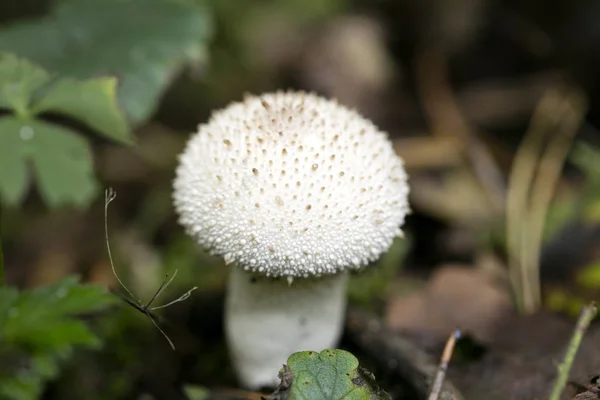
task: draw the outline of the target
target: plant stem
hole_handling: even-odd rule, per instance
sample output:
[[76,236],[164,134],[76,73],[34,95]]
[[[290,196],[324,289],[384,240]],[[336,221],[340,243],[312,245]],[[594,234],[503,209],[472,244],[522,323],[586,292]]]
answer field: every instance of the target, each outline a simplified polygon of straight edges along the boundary
[[583,337],[589,325],[597,313],[597,309],[595,303],[592,303],[582,309],[574,332],[570,341],[562,363],[558,367],[558,375],[555,381],[549,400],[560,400],[568,379],[570,370]]

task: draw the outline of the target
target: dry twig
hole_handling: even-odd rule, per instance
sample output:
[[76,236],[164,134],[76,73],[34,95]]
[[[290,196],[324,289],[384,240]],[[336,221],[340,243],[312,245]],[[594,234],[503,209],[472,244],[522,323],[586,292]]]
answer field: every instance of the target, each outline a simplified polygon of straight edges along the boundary
[[[408,339],[399,334],[388,329],[376,318],[369,317],[357,311],[350,310],[348,316],[348,331],[358,345],[383,367],[388,370],[400,380],[408,382],[418,394],[419,398],[426,399],[429,393],[433,378],[437,370],[437,366],[426,353]],[[449,381],[445,380],[438,395],[440,400],[464,400],[463,396]]]
[[428,400],[439,400],[440,394],[450,360],[451,359],[456,341],[461,336],[460,330],[456,330],[449,338],[446,343],[438,369],[434,381]]

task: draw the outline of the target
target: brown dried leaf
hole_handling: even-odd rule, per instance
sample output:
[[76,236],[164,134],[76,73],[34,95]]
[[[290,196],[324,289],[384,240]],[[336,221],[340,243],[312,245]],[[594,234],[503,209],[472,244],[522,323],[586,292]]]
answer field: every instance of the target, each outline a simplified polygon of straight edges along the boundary
[[509,293],[505,288],[499,286],[488,272],[475,268],[456,265],[448,265],[437,270],[423,291],[404,297],[392,299],[388,305],[386,320],[389,326],[393,328],[416,333],[426,333],[438,336],[442,340],[457,327],[472,335],[477,339],[484,342],[489,342],[492,338],[497,325],[508,313],[511,305]]

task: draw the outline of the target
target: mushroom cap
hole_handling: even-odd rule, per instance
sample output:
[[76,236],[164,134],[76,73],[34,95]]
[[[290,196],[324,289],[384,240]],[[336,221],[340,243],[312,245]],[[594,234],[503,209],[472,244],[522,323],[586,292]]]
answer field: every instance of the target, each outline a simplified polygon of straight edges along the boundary
[[181,155],[174,182],[173,198],[179,221],[198,243],[225,260],[247,270],[275,277],[304,277],[325,275],[360,268],[375,260],[389,248],[395,236],[401,235],[400,228],[409,209],[407,177],[401,159],[396,155],[386,134],[356,112],[331,100],[302,92],[279,92],[249,97],[214,113],[208,122],[199,126],[198,132],[191,137]]

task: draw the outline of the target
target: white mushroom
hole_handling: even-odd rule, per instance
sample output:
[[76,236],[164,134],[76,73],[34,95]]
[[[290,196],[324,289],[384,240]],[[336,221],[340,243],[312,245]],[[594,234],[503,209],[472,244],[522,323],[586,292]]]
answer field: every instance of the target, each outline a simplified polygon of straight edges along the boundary
[[277,384],[277,373],[290,354],[302,350],[320,350],[335,346],[341,333],[346,302],[345,291],[348,271],[360,269],[387,251],[394,237],[401,234],[400,228],[408,211],[408,184],[402,161],[395,154],[387,135],[357,113],[333,101],[301,92],[277,92],[256,97],[251,96],[218,112],[192,136],[181,156],[174,183],[174,202],[180,222],[199,244],[233,264],[227,295],[225,324],[231,355],[240,380],[250,389]]

